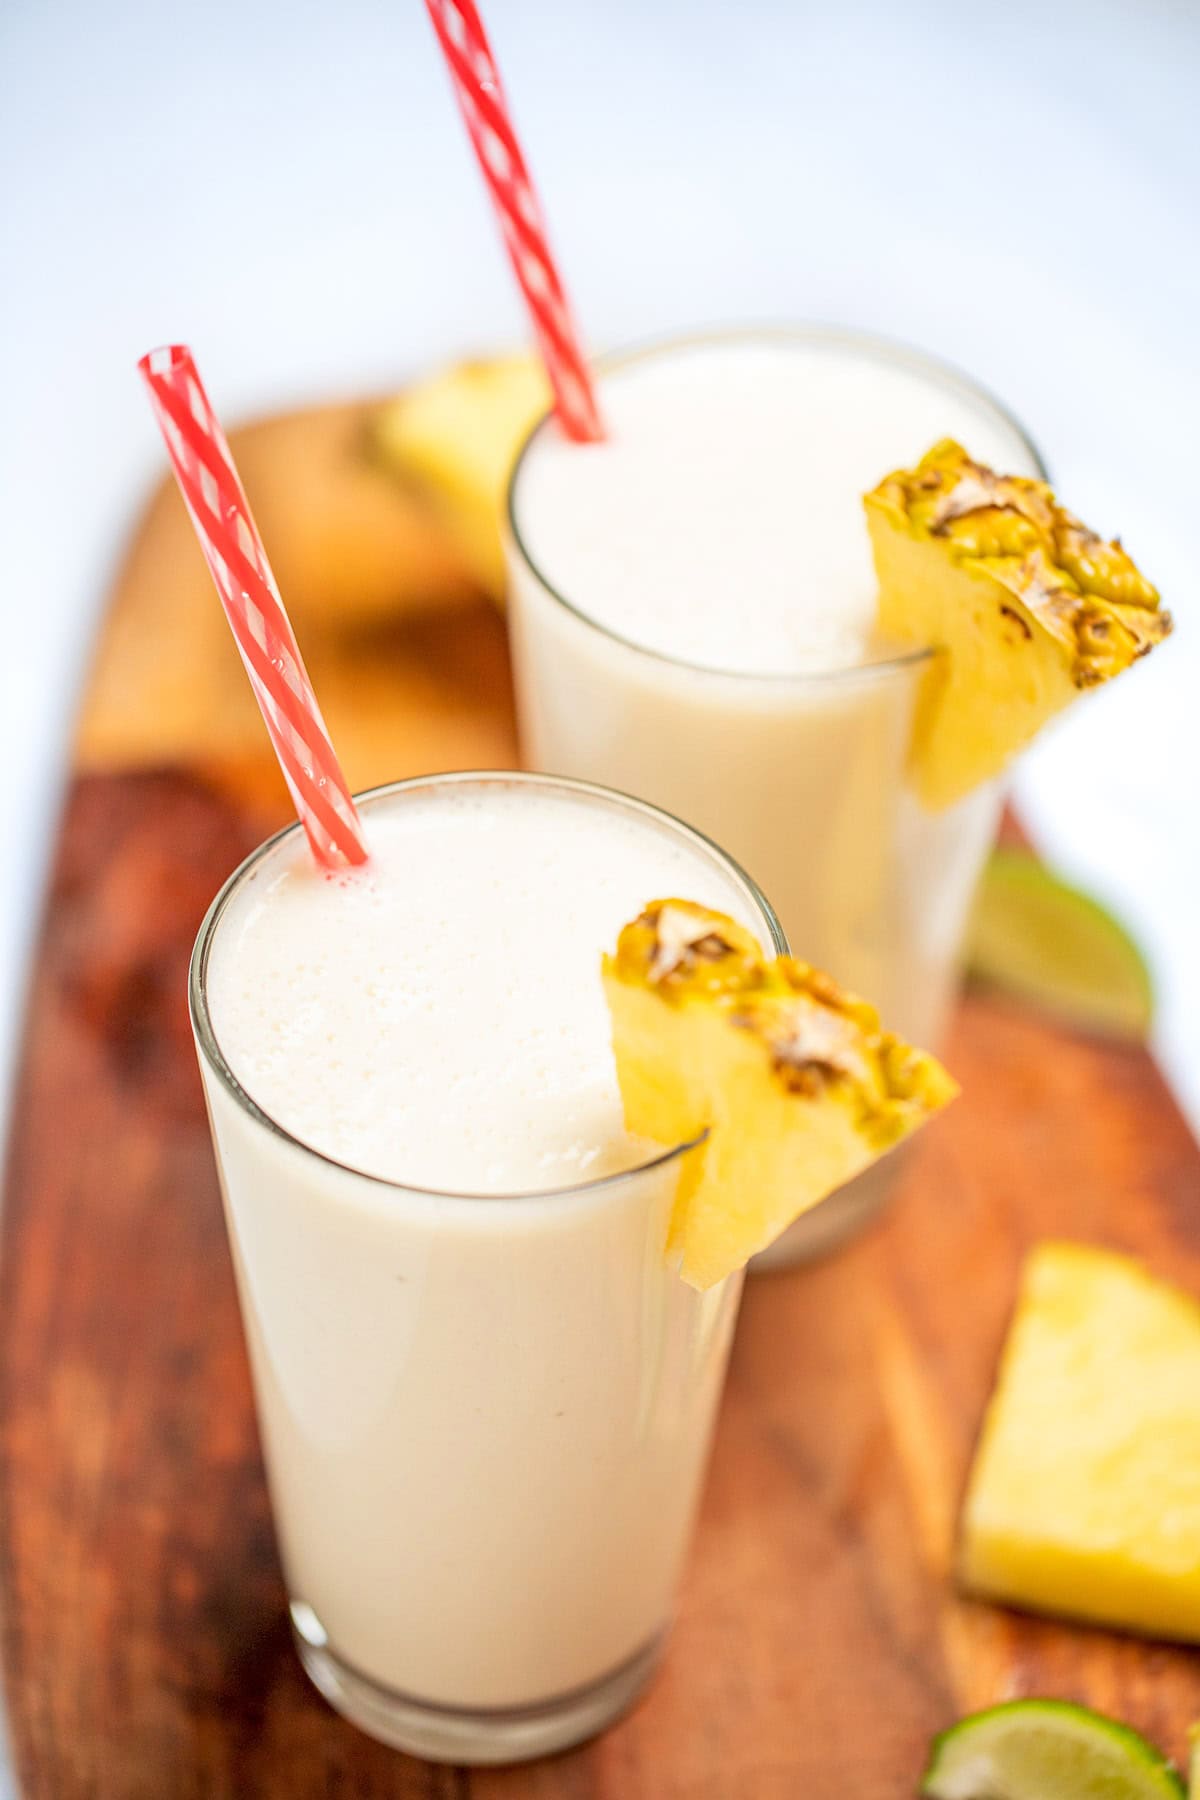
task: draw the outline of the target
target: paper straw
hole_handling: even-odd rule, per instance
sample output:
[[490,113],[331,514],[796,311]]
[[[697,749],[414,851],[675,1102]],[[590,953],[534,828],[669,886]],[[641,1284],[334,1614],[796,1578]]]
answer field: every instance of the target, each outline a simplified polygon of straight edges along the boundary
[[314,857],[326,870],[364,863],[368,857],[360,820],[339,765],[222,430],[201,382],[189,349],[176,345],[152,350],[139,362],[178,482]]

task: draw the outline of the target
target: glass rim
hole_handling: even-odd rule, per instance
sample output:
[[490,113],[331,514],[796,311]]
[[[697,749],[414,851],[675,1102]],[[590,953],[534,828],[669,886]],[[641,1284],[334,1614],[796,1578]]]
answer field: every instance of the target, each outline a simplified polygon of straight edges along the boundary
[[[209,1069],[238,1108],[271,1135],[323,1165],[382,1189],[420,1200],[485,1204],[566,1202],[598,1193],[668,1166],[704,1140],[705,1132],[685,1143],[663,1149],[641,1163],[588,1179],[547,1188],[497,1192],[444,1189],[408,1183],[355,1166],[317,1148],[274,1118],[241,1083],[222,1051],[208,1001],[207,980],[211,951],[226,910],[244,881],[287,840],[302,832],[297,820],[269,836],[243,859],[222,884],[203,918],[191,953],[188,978],[189,1013],[195,1041]],[[788,954],[789,943],[774,908],[747,871],[707,835],[661,808],[616,789],[569,777],[505,770],[464,770],[404,778],[357,793],[356,804],[367,807],[401,792],[463,784],[498,784],[547,789],[628,811],[685,839],[711,857],[744,893],[761,920],[773,954]]]
[[[673,352],[722,344],[774,342],[793,346],[839,344],[882,362],[912,369],[979,404],[999,418],[1025,448],[1039,480],[1049,480],[1047,467],[1039,448],[1016,414],[988,389],[956,365],[905,341],[848,326],[804,322],[789,324],[732,325],[660,335],[594,359],[599,373],[619,371]],[[555,410],[552,404],[537,419],[522,442],[510,475],[505,493],[504,519],[514,551],[541,590],[573,617],[612,642],[668,667],[730,682],[761,683],[774,689],[816,687],[875,681],[922,666],[936,655],[931,645],[879,657],[871,661],[812,671],[787,672],[730,670],[716,665],[694,662],[648,646],[612,629],[579,607],[547,578],[532,554],[518,524],[516,495],[523,467],[540,435],[551,425]]]

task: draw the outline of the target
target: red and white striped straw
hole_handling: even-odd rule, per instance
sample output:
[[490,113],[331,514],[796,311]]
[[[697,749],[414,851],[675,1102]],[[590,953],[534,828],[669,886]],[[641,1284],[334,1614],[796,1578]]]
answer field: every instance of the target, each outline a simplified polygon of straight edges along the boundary
[[323,868],[334,869],[366,862],[367,850],[358,814],[339,765],[222,430],[207,397],[189,348],[169,346],[150,351],[139,362],[177,479],[314,857]]
[[529,309],[564,431],[577,442],[596,441],[604,437],[594,386],[549,245],[540,207],[512,123],[499,76],[474,0],[427,0],[428,9],[450,71],[469,135],[492,198],[512,265]]

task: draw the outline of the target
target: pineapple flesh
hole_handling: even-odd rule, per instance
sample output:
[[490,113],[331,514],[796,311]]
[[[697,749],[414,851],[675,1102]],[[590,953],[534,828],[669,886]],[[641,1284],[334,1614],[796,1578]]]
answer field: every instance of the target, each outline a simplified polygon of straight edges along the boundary
[[540,359],[527,353],[460,363],[412,387],[383,409],[376,424],[376,452],[389,467],[426,485],[439,500],[481,587],[499,604],[504,590],[501,522],[508,482],[517,455],[526,436],[551,404],[551,391]]
[[1172,630],[1170,617],[1119,541],[1106,542],[1060,506],[1045,482],[997,475],[948,439],[935,446],[913,470],[891,473],[864,499],[880,591],[878,623],[883,638],[900,647],[933,648],[935,655],[922,680],[913,737],[912,772],[917,792],[930,807],[944,807],[1002,771],[1010,759],[1081,692],[1110,679],[1158,644]]
[[685,1156],[666,1245],[685,1280],[700,1290],[714,1285],[775,1239],[795,1218],[868,1166],[952,1098],[958,1088],[938,1062],[882,1030],[876,1012],[818,971],[790,957],[766,960],[753,936],[731,919],[685,900],[656,900],[621,932],[615,954],[604,959],[603,974],[626,1124],[631,1133],[668,1145],[694,1144]]
[[1200,1641],[1200,1304],[1150,1276],[1130,1258],[1082,1245],[1051,1243],[1040,1246],[1030,1258],[968,1488],[963,1515],[960,1561],[961,1582],[972,1593],[1023,1607],[1165,1638]]

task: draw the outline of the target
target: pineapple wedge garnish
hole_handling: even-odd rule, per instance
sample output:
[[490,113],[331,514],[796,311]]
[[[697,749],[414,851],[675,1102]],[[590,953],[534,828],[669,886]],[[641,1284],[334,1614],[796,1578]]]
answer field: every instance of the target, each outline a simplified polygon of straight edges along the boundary
[[498,603],[503,599],[504,575],[501,545],[501,518],[510,474],[522,442],[551,404],[551,393],[541,361],[531,354],[514,355],[459,363],[407,390],[383,409],[376,424],[377,450],[386,463],[427,486],[441,502],[447,519],[481,586]]
[[1154,1278],[1128,1257],[1082,1245],[1048,1242],[1030,1256],[972,1472],[963,1514],[960,1561],[961,1581],[971,1592],[1019,1606],[1168,1638],[1200,1641],[1200,1304]]
[[998,476],[948,439],[935,446],[913,470],[892,473],[864,498],[880,590],[878,622],[882,637],[899,646],[933,647],[937,654],[923,678],[914,729],[912,761],[913,782],[926,805],[943,807],[1001,772],[1011,758],[1082,691],[1114,677],[1161,641],[1172,627],[1156,593],[1118,541],[1106,542],[1058,504],[1049,486],[1037,480]]
[[656,901],[621,931],[615,955],[604,957],[603,973],[626,1126],[635,1135],[673,1146],[704,1138],[686,1153],[668,1233],[667,1250],[685,1280],[699,1289],[711,1287],[773,1241],[795,1218],[875,1161],[953,1097],[958,1087],[937,1061],[881,1029],[876,1011],[815,969],[790,957],[766,959],[753,935],[733,920],[683,899]]

